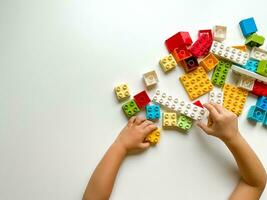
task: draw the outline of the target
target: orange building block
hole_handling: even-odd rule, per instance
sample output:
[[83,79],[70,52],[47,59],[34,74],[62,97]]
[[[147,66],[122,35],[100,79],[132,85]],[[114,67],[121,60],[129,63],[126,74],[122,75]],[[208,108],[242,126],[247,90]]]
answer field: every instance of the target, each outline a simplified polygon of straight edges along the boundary
[[201,67],[202,65],[204,69],[208,72],[215,68],[215,67],[219,62],[219,60],[214,56],[215,55],[211,53],[205,57],[200,63]]
[[240,45],[236,46],[231,46],[234,48],[242,51],[245,52],[247,51],[247,49],[246,45]]

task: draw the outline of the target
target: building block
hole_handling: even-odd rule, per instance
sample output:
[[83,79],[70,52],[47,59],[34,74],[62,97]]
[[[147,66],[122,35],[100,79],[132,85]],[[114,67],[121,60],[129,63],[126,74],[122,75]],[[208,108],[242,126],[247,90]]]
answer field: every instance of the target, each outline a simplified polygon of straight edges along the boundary
[[151,105],[147,105],[146,108],[146,118],[150,120],[158,120],[160,117],[160,107],[159,105],[149,104]]
[[256,80],[254,84],[253,91],[252,89],[251,93],[257,96],[267,96],[267,84],[266,84],[262,82],[260,82]]
[[227,27],[225,26],[218,26],[218,25],[214,27],[213,38],[215,40],[221,42],[226,39],[226,37]]
[[258,67],[259,61],[255,60],[249,59],[245,65],[244,64],[244,68],[250,71],[255,72],[256,72]]
[[160,140],[160,129],[157,128],[157,129],[153,131],[146,137],[144,141],[147,142],[151,143],[153,145],[157,144]]
[[212,40],[213,39],[212,30],[210,29],[206,29],[204,30],[199,30],[198,33],[198,38],[202,37],[204,35],[211,39]]
[[240,45],[236,46],[233,46],[231,47],[242,51],[245,52],[247,51],[247,49],[246,45]]
[[244,19],[239,22],[240,27],[244,37],[247,37],[252,34],[256,32],[257,32],[257,27],[253,17],[245,19]]
[[266,111],[267,111],[267,97],[265,96],[260,96],[262,97],[258,97],[256,106],[257,106]]
[[267,126],[267,113],[263,122],[263,125],[266,126]]
[[128,99],[130,96],[129,88],[127,84],[122,84],[115,86],[114,90],[117,98],[120,102],[121,101]]
[[176,127],[177,123],[177,113],[173,112],[164,112],[163,115],[162,120],[162,124],[163,128],[172,128]]
[[234,72],[238,74],[245,75],[249,77],[253,78],[259,81],[263,81],[261,82],[267,83],[267,77],[261,75],[248,70],[238,66],[233,65],[231,68],[233,71]]
[[191,72],[180,77],[180,80],[188,95],[191,100],[193,100],[207,93],[214,88],[206,72],[205,71],[202,67],[198,67],[197,69]]
[[244,89],[248,91],[252,91],[254,86],[255,80],[254,78],[249,77],[245,75],[241,75],[238,81],[237,86],[238,87]]
[[263,76],[267,77],[267,60],[263,60],[259,61],[257,70],[256,71],[257,73]]
[[181,61],[181,65],[182,65],[186,73],[190,72],[196,69],[199,65],[196,57],[192,56],[191,57],[184,59],[186,60]]
[[143,78],[146,88],[149,89],[153,88],[158,82],[158,77],[156,73],[156,71],[152,70],[154,71],[150,71],[144,74],[143,73]]
[[122,108],[126,116],[129,118],[133,116],[139,112],[140,112],[140,111],[134,100],[131,100],[127,102],[122,105]]
[[173,56],[171,55],[173,54],[169,54],[169,55],[161,59],[160,62],[159,62],[162,69],[165,73],[170,71],[176,67],[177,65],[177,64]]
[[260,61],[261,60],[267,60],[267,51],[257,47],[253,47],[255,48],[252,48],[250,55],[250,59],[251,57],[252,59]]
[[215,67],[219,62],[219,60],[211,53],[207,55],[200,63],[201,67],[202,65],[204,69],[208,72],[214,69]]
[[146,105],[150,103],[151,100],[150,99],[146,91],[145,90],[139,93],[134,96],[134,99],[139,109],[141,109],[146,106]]
[[209,95],[209,102],[211,103],[215,103],[221,105],[223,104],[223,92],[221,91],[214,91],[214,90],[210,92]]
[[219,60],[219,62],[216,67],[213,73],[211,80],[214,86],[215,85],[219,87],[222,87],[224,84],[228,74],[229,70],[231,67],[231,63],[227,61],[221,60]]
[[197,57],[197,58],[205,56],[209,53],[210,48],[212,44],[212,38],[207,34],[201,34],[200,36],[193,44],[189,49],[193,56]]
[[224,59],[234,63],[242,66],[246,64],[249,58],[249,54],[246,52],[244,52],[235,48],[230,47],[226,47],[225,45],[219,42],[215,41],[213,41],[212,46],[210,50],[210,52]]
[[255,33],[247,37],[245,43],[247,46],[254,47],[258,47],[263,45],[265,40],[266,39],[262,36],[258,35]]
[[259,122],[263,122],[265,118],[266,114],[266,111],[261,108],[257,106],[251,106],[248,113],[247,117],[249,120]]
[[188,46],[192,44],[192,40],[190,36],[189,32],[178,32],[178,33],[169,38],[165,41],[165,44],[170,54],[171,53],[172,53],[174,49],[179,47],[182,46]]
[[177,127],[182,130],[184,131],[188,131],[192,126],[193,122],[192,119],[184,115],[179,115],[177,121]]
[[188,58],[192,56],[191,52],[184,46],[180,46],[180,47],[175,48],[172,53],[173,56],[177,63],[179,63],[179,62]]
[[201,108],[205,108],[204,107],[200,100],[198,100],[193,103],[193,104]]
[[223,90],[224,99],[223,104],[225,108],[234,113],[238,116],[242,113],[246,100],[248,95],[248,91],[245,90],[237,87],[230,84],[225,84]]

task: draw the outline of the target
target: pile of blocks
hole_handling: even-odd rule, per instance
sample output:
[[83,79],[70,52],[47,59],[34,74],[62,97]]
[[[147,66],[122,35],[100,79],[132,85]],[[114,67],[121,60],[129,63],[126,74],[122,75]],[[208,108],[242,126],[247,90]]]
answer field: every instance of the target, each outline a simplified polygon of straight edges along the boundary
[[[238,116],[241,115],[246,103],[247,98],[250,93],[259,97],[256,104],[250,108],[247,118],[253,121],[260,122],[267,126],[267,51],[258,47],[264,44],[265,38],[257,33],[258,30],[254,18],[249,18],[240,21],[239,25],[245,39],[245,44],[236,46],[226,46],[223,42],[226,38],[227,28],[224,26],[215,26],[213,30],[199,30],[197,39],[193,42],[189,32],[179,32],[166,40],[165,44],[169,54],[160,59],[159,64],[162,70],[166,75],[171,72],[177,67],[183,68],[184,74],[179,79],[187,94],[190,100],[195,100],[209,92],[208,102],[216,103],[221,105]],[[165,91],[157,89],[155,93],[151,99],[145,90],[133,96],[133,98],[122,105],[122,109],[128,118],[135,115],[142,110],[145,110],[147,119],[154,121],[161,119],[163,129],[172,129],[187,132],[191,129],[195,120],[202,120],[206,115],[207,111],[199,100],[193,103],[180,98]],[[147,90],[155,88],[159,81],[156,71],[153,70],[143,74],[144,83]],[[116,96],[119,101],[125,101],[131,97],[128,84],[122,84],[115,87]],[[145,140],[155,144],[160,140],[160,129],[157,129],[148,136]],[[232,71],[239,75],[236,85],[226,83],[227,75]],[[208,116],[208,126],[212,125],[212,119]]]

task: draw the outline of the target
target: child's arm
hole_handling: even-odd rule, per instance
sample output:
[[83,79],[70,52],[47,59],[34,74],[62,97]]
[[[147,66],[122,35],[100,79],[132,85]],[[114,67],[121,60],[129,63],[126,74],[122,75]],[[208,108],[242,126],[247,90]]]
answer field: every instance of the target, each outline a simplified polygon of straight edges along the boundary
[[250,200],[259,199],[261,195],[264,190],[266,183],[266,173],[264,168],[260,161],[254,152],[239,132],[238,125],[237,116],[233,113],[224,108],[217,104],[206,104],[205,107],[209,110],[213,123],[211,127],[206,126],[203,122],[198,123],[198,126],[208,134],[217,137],[223,141],[232,153],[237,163],[239,170],[241,178],[237,186],[233,192],[230,198],[232,200]]
[[108,200],[112,191],[115,179],[121,164],[128,152],[132,150],[143,150],[149,147],[150,143],[144,142],[145,137],[154,130],[157,128],[154,123],[143,118],[139,117],[132,117],[124,128],[119,135],[115,141],[110,147],[96,168],[93,174],[90,179],[84,194],[83,200]]

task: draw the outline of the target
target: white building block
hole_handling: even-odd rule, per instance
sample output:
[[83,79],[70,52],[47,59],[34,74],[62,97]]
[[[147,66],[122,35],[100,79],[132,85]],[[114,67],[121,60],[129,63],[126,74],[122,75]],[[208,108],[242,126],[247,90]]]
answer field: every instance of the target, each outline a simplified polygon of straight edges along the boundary
[[248,91],[252,91],[254,86],[255,80],[254,78],[249,77],[245,75],[241,75],[238,81],[237,86],[240,88],[242,88]]
[[154,87],[158,82],[158,77],[156,73],[156,71],[152,70],[154,71],[150,71],[144,74],[143,73],[143,78],[146,86],[148,89]]
[[261,75],[245,69],[241,67],[233,65],[232,64],[232,68],[231,68],[234,72],[242,75],[246,75],[247,76],[258,80],[259,81],[263,81],[261,82],[267,83],[267,77],[265,77]]
[[257,47],[253,47],[255,48],[252,48],[250,55],[250,58],[257,60],[266,60],[267,58],[267,51]]
[[221,105],[223,105],[223,92],[221,91],[216,91],[214,90],[210,92],[209,95],[209,102],[211,103],[215,103]]
[[216,26],[215,25],[214,30],[213,36],[214,40],[221,42],[226,39],[226,37],[227,27],[225,26]]

